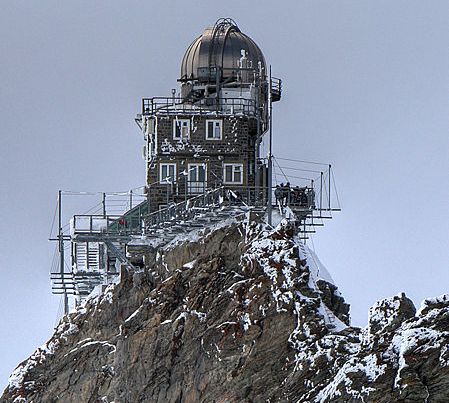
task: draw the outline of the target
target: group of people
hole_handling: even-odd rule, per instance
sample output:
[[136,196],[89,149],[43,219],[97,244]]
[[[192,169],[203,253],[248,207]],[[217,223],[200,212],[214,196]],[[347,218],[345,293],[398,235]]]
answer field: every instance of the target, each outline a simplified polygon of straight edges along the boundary
[[314,207],[314,192],[313,188],[294,186],[296,187],[291,187],[289,181],[284,185],[282,182],[280,185],[276,185],[274,193],[276,201],[276,205],[284,206],[291,205],[299,206],[304,207]]

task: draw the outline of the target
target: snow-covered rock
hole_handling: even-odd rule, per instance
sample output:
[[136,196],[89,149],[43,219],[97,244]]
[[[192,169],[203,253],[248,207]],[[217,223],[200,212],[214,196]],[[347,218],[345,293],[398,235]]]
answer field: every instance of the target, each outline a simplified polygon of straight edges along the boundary
[[[53,337],[15,370],[0,402],[210,402],[276,402],[449,402],[449,297],[445,296],[426,300],[417,312],[409,299],[403,294],[379,301],[370,309],[369,326],[365,329],[350,327],[349,308],[318,257],[296,237],[294,227],[284,220],[275,229],[243,219],[229,222],[177,240],[164,246],[150,242],[144,253],[145,270],[133,273],[122,270],[120,283],[109,286],[102,295],[93,296],[75,312],[62,319]],[[145,246],[148,241],[139,238],[136,246]]]

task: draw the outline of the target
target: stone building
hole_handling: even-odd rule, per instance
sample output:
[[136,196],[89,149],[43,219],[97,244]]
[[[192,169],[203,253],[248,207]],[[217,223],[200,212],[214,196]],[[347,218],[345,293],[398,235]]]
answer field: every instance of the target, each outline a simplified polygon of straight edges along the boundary
[[142,99],[142,112],[135,118],[144,133],[147,185],[150,212],[159,210],[173,203],[177,203],[201,194],[208,190],[223,186],[253,203],[265,198],[267,191],[267,165],[260,155],[260,143],[269,126],[270,104],[281,99],[281,80],[271,78],[262,52],[252,39],[240,31],[232,19],[220,19],[193,41],[186,51],[181,64],[180,93],[172,90],[172,97],[155,97]]

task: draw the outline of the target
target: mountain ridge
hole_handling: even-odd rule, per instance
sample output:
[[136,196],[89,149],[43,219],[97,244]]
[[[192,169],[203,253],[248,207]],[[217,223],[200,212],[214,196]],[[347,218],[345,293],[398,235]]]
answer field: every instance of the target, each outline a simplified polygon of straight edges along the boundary
[[285,220],[273,229],[261,223],[235,218],[222,225],[203,229],[190,238],[179,239],[163,247],[147,248],[143,258],[145,269],[134,273],[122,267],[121,280],[90,299],[80,308],[62,319],[52,338],[14,371],[0,402],[28,403],[47,402],[255,402],[259,401],[304,402],[441,402],[449,400],[449,295],[426,300],[418,311],[404,294],[380,300],[370,309],[368,326],[362,329],[350,326],[349,307],[317,258],[296,236],[294,226]]

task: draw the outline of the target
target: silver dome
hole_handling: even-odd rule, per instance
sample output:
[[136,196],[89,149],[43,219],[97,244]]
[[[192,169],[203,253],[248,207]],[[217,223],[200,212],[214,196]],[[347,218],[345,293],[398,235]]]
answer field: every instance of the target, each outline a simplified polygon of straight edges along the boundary
[[216,81],[216,71],[219,71],[219,81],[235,76],[239,68],[242,67],[242,53],[244,53],[246,58],[244,67],[253,69],[259,71],[259,62],[264,76],[266,73],[266,68],[265,59],[262,52],[255,42],[248,36],[240,31],[235,22],[231,19],[219,19],[213,27],[206,29],[203,34],[193,41],[187,50],[182,60],[180,81],[193,81],[198,80],[203,82]]

